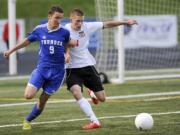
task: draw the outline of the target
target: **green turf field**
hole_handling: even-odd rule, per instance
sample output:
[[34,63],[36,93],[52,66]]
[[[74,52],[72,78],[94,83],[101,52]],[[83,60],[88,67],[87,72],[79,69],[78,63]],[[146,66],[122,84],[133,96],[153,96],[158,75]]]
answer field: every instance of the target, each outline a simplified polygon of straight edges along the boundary
[[[31,109],[33,105],[32,104],[35,100],[26,101],[23,97],[23,93],[25,85],[27,80],[5,81],[0,81],[0,135],[32,135],[41,135],[39,134],[48,135],[153,135],[179,135],[180,133],[180,79],[170,79],[168,80],[134,81],[128,82],[122,85],[115,85],[109,84],[105,85],[106,92],[108,97],[120,96],[113,99],[109,99],[104,103],[96,105],[92,105],[93,108],[98,117],[99,117],[102,124],[102,128],[89,131],[85,131],[81,129],[82,125],[88,122],[85,115],[81,111],[78,107],[75,102],[64,102],[64,100],[68,101],[73,98],[66,90],[65,86],[53,96],[50,100],[51,102],[47,104],[45,110],[40,117],[33,121],[33,126],[31,131],[21,131],[21,125],[22,121]],[[154,126],[152,130],[148,131],[140,131],[135,128],[134,123],[135,115],[142,112],[151,113],[154,119]],[[151,93],[158,94],[155,96],[146,95]],[[172,93],[177,93],[174,95],[169,95],[170,91]],[[83,95],[87,96],[86,91]],[[24,105],[22,103],[31,103]],[[140,94],[146,94],[141,96]],[[159,95],[161,94],[167,94],[165,95]]]

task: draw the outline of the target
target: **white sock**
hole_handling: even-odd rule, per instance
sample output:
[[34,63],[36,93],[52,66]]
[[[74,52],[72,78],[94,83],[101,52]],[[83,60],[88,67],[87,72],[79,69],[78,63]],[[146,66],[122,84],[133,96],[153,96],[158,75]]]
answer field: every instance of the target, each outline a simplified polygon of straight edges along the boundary
[[81,99],[76,102],[79,104],[79,105],[81,109],[87,116],[88,117],[89,117],[91,121],[96,123],[99,124],[100,124],[98,120],[93,111],[91,106],[87,100],[87,98],[86,100],[83,96]]

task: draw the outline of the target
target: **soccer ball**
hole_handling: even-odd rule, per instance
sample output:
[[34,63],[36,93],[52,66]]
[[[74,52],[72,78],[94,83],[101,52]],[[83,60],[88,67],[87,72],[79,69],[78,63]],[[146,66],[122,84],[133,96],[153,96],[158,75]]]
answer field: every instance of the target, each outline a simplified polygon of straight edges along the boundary
[[154,122],[152,116],[150,114],[146,113],[141,113],[137,115],[135,119],[135,125],[137,129],[142,130],[150,130],[153,126]]

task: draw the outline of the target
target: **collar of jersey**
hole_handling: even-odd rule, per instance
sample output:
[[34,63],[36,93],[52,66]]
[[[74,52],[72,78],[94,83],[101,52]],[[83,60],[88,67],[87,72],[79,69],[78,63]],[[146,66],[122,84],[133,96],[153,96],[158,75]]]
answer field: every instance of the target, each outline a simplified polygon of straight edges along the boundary
[[59,30],[61,27],[60,23],[59,26],[59,27],[55,29],[50,30],[48,27],[48,22],[46,25],[48,32],[49,33]]

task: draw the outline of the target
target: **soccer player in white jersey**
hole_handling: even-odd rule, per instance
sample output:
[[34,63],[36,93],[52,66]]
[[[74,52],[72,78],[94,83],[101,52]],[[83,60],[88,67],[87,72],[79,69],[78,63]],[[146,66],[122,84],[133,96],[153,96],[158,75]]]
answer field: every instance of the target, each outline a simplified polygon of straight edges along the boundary
[[96,62],[95,61],[95,60],[88,50],[89,42],[90,35],[99,30],[107,28],[115,27],[121,25],[133,25],[138,23],[134,20],[120,21],[119,20],[115,21],[99,22],[83,22],[84,20],[84,12],[79,9],[75,9],[71,11],[70,16],[71,23],[70,23],[65,26],[70,32],[70,37],[73,39],[78,40],[78,46],[70,49],[70,61],[67,66],[67,74],[66,81],[68,89],[69,90],[70,90],[80,107],[85,114],[89,117],[91,122],[83,126],[83,129],[89,129],[100,128],[101,126],[100,122],[99,121],[95,115],[88,101],[83,97],[82,93],[83,89],[83,85],[85,85],[89,90],[89,94],[93,100],[92,99],[93,103],[97,104],[98,102],[99,101],[104,102],[106,98],[106,95],[100,79],[99,75],[94,66]]
[[39,100],[34,106],[29,114],[25,119],[23,122],[23,130],[27,130],[31,129],[31,127],[30,122],[34,119],[41,114],[47,101],[51,95],[57,91],[63,82],[65,73],[65,58],[64,56],[65,52],[65,48],[67,48],[69,43],[70,35],[69,31],[61,26],[60,23],[61,19],[63,19],[63,10],[58,6],[52,6],[49,11],[48,14],[48,21],[46,24],[38,25],[22,42],[18,44],[13,48],[5,52],[4,53],[4,57],[8,58],[10,54],[19,49],[24,47],[28,45],[32,42],[37,41],[39,42],[39,58],[37,66],[33,71],[30,78],[28,83],[25,89],[25,93],[24,95],[26,99],[32,99],[41,87],[42,88],[43,88],[42,94],[40,95]]

